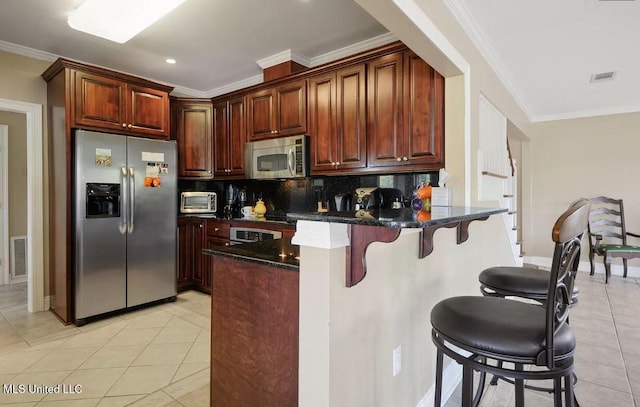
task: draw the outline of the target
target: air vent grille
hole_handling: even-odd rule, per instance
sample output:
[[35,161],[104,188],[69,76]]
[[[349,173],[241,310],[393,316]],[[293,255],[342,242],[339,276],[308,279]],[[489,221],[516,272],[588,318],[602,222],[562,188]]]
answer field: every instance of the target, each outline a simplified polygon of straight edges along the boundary
[[611,72],[606,72],[593,74],[592,73],[590,82],[593,83],[605,81],[612,80],[614,79],[616,75],[616,71],[609,71]]

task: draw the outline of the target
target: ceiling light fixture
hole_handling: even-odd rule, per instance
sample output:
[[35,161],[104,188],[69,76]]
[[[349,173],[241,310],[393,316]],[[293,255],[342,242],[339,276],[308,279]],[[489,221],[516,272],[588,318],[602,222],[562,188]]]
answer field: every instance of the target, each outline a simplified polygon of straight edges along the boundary
[[187,0],[85,0],[68,18],[68,25],[77,30],[122,44],[126,42]]
[[177,61],[175,59],[171,58],[167,58],[165,61],[166,63],[171,64],[176,64]]

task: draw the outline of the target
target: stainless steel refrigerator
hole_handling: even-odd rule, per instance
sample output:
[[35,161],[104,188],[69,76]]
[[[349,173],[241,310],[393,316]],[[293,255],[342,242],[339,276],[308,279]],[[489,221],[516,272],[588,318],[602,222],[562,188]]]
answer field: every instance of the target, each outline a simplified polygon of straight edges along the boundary
[[164,299],[175,298],[176,286],[177,159],[175,142],[161,141],[79,130],[75,134],[75,172],[74,177],[75,249],[74,297],[76,323],[89,317]]

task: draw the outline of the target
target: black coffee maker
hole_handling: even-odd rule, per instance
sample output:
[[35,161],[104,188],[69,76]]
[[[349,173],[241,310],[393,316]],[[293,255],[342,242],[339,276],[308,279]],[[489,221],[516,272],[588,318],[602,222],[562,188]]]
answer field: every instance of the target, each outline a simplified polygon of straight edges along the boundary
[[382,197],[380,193],[380,188],[376,187],[359,187],[355,189],[353,197],[353,206],[354,210],[373,209],[381,208],[380,207],[382,203]]

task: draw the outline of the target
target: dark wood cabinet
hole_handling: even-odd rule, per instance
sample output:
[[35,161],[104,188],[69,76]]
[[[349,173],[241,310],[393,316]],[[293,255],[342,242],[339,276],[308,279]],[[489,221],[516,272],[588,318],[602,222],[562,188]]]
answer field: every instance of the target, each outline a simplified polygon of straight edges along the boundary
[[404,52],[403,114],[404,124],[404,140],[403,151],[410,165],[439,166],[444,166],[444,77],[413,52]]
[[168,91],[162,89],[158,89],[129,82],[106,75],[77,70],[73,73],[75,77],[73,90],[75,126],[93,128],[126,134],[157,138],[168,139],[170,134],[169,101]]
[[213,137],[215,147],[214,172],[214,177],[243,177],[245,172],[244,163],[244,148],[246,137],[246,126],[245,103],[245,98],[241,96],[227,100],[223,100],[215,101],[213,105],[214,128]]
[[194,178],[211,179],[213,175],[213,150],[214,146],[212,140],[212,105],[210,101],[205,99],[172,99],[172,114],[173,126],[178,146],[178,176],[182,178]]
[[307,130],[307,89],[306,80],[297,80],[279,86],[260,90],[247,95],[247,137],[248,141],[292,135],[305,134]]
[[178,218],[177,228],[178,240],[178,261],[177,288],[178,292],[198,287],[202,285],[203,270],[208,263],[205,255],[202,254],[202,249],[205,243],[206,229],[206,221],[202,219],[192,218]]
[[387,170],[407,170],[406,166],[434,169],[444,166],[444,78],[413,52],[407,51],[378,58],[368,63],[368,163],[369,167],[394,167]]
[[367,79],[368,83],[368,151],[369,166],[373,167],[402,165],[403,127],[402,114],[402,90],[403,60],[401,52],[378,58],[368,63]]
[[311,77],[309,81],[309,133],[311,137],[311,168],[312,174],[319,174],[353,170],[366,167],[367,163],[366,150],[366,100],[365,77],[366,69],[364,63],[354,66]]

